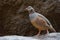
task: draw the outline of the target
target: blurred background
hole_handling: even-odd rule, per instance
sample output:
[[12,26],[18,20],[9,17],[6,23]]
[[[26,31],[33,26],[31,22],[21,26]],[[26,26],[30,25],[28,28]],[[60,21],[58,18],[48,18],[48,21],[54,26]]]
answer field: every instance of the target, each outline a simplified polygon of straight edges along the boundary
[[[54,28],[55,28],[57,32],[60,32],[60,0],[0,0],[0,36],[9,35],[16,35],[29,36],[36,35],[38,33],[38,29],[37,29],[34,27],[33,26],[30,22],[29,17],[28,15],[30,14],[28,12],[24,10],[27,6],[32,6],[35,10],[35,11],[40,13],[49,19],[49,20],[52,24]],[[43,31],[43,33],[44,33],[44,32]]]

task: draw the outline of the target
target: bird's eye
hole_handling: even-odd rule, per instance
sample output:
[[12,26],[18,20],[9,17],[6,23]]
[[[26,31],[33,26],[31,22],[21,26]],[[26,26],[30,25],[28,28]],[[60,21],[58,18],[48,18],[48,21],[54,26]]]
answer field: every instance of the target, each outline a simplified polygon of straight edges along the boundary
[[30,10],[31,13],[33,10]]
[[32,10],[31,9],[31,11],[32,11]]
[[46,0],[42,0],[42,2],[46,2]]

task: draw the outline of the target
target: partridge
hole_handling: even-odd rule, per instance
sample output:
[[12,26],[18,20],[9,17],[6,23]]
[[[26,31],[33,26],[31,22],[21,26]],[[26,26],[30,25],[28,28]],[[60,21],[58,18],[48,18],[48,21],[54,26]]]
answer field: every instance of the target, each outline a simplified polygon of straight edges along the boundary
[[40,35],[40,33],[42,30],[46,30],[48,35],[49,32],[48,29],[50,29],[52,31],[56,32],[49,20],[44,16],[40,13],[35,12],[34,8],[32,6],[28,6],[26,9],[29,13],[29,18],[33,26],[39,30],[38,34],[36,35]]

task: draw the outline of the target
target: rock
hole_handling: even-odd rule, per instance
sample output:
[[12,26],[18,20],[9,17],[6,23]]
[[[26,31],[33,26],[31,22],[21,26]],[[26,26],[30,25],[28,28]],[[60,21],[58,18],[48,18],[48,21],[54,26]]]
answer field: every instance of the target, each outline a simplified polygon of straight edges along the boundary
[[15,35],[7,36],[0,37],[0,40],[60,40],[60,33],[52,33],[44,35],[43,35],[38,38],[30,37],[23,36],[19,36]]

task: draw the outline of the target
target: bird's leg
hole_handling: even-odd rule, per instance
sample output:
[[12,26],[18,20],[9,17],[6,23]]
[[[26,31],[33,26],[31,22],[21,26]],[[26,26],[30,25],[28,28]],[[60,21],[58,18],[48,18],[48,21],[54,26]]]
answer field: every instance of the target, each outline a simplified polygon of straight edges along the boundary
[[47,30],[47,34],[49,34],[48,28]]
[[34,36],[39,37],[40,35],[40,31],[41,33],[40,29],[37,35]]

